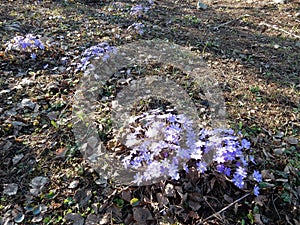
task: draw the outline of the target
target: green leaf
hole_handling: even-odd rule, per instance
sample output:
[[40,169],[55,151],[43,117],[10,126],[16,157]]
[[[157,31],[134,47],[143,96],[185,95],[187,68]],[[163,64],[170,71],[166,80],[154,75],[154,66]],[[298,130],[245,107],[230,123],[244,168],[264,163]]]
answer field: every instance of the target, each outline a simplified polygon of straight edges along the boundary
[[114,198],[114,203],[116,203],[119,208],[123,208],[124,204],[124,200],[120,198],[116,198],[115,200]]
[[54,120],[51,120],[51,125],[56,128],[60,127],[59,126]]
[[133,206],[137,206],[139,203],[139,199],[137,198],[133,198],[130,200],[130,204]]
[[251,210],[250,210],[248,214],[247,215],[248,219],[249,219],[251,224],[255,223],[254,222],[254,216]]
[[241,225],[245,225],[246,224],[244,219],[242,219],[241,224]]
[[284,192],[281,196],[281,198],[282,198],[284,202],[290,203],[291,202],[290,195],[288,192]]

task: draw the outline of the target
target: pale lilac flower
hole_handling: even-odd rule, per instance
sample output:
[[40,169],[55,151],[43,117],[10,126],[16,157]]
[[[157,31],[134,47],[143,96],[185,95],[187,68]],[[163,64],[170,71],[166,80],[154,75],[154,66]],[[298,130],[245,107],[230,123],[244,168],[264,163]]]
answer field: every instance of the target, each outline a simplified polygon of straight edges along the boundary
[[204,173],[207,169],[207,164],[204,162],[198,162],[196,163],[197,169],[200,173]]
[[161,175],[161,163],[156,161],[154,161],[150,164],[149,164],[146,170],[143,175],[143,176],[145,180],[150,180],[154,178],[160,177]]
[[110,54],[116,54],[117,50],[116,48],[109,45],[108,44],[107,42],[103,42],[93,46],[92,46],[86,49],[81,55],[82,58],[77,66],[77,67],[76,71],[81,70],[83,71],[86,70],[87,66],[89,65],[90,61],[93,58],[97,58],[95,59],[101,58],[103,62],[107,60],[110,56]]
[[131,160],[132,156],[130,155],[125,157],[124,158],[122,161],[125,168],[126,169],[128,169],[131,165]]
[[138,15],[136,16],[141,17],[143,13],[144,9],[145,8],[141,5],[134,5],[136,6],[132,6],[130,14],[133,15]]
[[5,52],[8,52],[14,50],[14,51],[30,53],[31,58],[34,59],[36,58],[36,53],[38,49],[43,50],[45,49],[44,45],[41,40],[31,34],[27,34],[26,36],[17,36],[12,39],[6,43],[6,47]]
[[179,148],[181,149],[178,149],[176,156],[177,157],[184,159],[189,159],[191,158],[191,154],[189,149]]
[[189,172],[189,169],[186,163],[184,163],[183,166],[184,171],[187,173]]
[[145,34],[144,33],[144,30],[142,29],[146,26],[144,24],[139,22],[136,22],[134,23],[127,28],[127,30],[132,30],[132,29],[134,30],[141,35]]
[[143,177],[140,173],[136,173],[134,177],[134,183],[137,183],[135,184],[140,185],[141,184],[143,180]]
[[[142,174],[143,180],[149,180],[161,176],[168,176],[176,180],[180,178],[179,172],[182,168],[187,174],[189,171],[188,163],[190,159],[196,160],[196,168],[201,174],[208,170],[208,165],[204,162],[200,161],[205,153],[214,150],[216,151],[213,161],[216,163],[216,168],[218,172],[223,174],[230,178],[235,185],[240,188],[244,187],[247,176],[248,157],[244,155],[242,149],[246,149],[251,145],[245,140],[242,142],[238,137],[234,136],[232,130],[225,130],[221,129],[209,130],[204,129],[199,132],[199,136],[195,133],[192,122],[183,115],[176,115],[169,113],[163,114],[158,110],[152,110],[148,113],[145,113],[136,120],[132,120],[132,123],[139,122],[139,127],[133,126],[135,130],[139,130],[139,135],[127,135],[128,139],[134,139],[138,140],[136,146],[133,140],[129,143],[134,143],[129,156],[124,158],[123,162],[125,166],[135,168],[140,168],[142,164],[147,166],[146,171]],[[261,174],[255,170],[252,176],[256,182],[261,182]],[[231,163],[231,167],[236,167],[234,174],[231,173],[231,168],[227,165]],[[258,187],[255,187],[255,195],[259,191]],[[253,162],[254,158],[250,156],[250,161]],[[237,164],[232,165],[233,161]]]
[[178,180],[179,178],[178,168],[178,164],[174,162],[168,166],[168,175],[173,179]]
[[137,138],[136,134],[135,133],[131,133],[127,135],[125,146],[126,144],[126,146],[131,148],[140,143],[140,142]]
[[203,152],[201,148],[200,147],[196,147],[192,150],[194,151],[191,151],[191,156],[189,157],[197,160],[201,160],[203,155]]
[[160,134],[158,133],[160,133],[158,129],[154,127],[152,127],[148,128],[149,129],[145,132],[145,136],[149,138],[154,138]]

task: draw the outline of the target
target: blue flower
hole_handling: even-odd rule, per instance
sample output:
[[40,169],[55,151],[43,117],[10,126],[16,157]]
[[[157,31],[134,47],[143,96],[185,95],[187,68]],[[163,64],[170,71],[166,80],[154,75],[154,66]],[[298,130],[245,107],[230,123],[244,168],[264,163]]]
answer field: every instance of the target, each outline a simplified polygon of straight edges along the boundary
[[245,139],[242,139],[241,144],[242,148],[249,149],[251,145],[249,141]]
[[233,176],[232,182],[238,187],[242,189],[244,185],[244,178],[248,177],[247,176],[246,169],[240,166],[239,165],[235,172]]
[[227,167],[222,164],[218,165],[217,166],[217,171],[220,173],[222,173],[226,175],[226,176],[230,176],[231,170],[231,169]]
[[189,129],[187,130],[186,141],[186,145],[190,148],[195,148],[196,146],[196,135],[193,129]]
[[242,189],[244,186],[244,184],[243,177],[236,173],[234,173],[232,181],[238,188]]
[[28,47],[29,48],[32,44],[29,42],[24,41],[20,43],[22,44],[21,45],[23,49],[26,49]]
[[250,161],[254,164],[256,164],[254,157],[255,156],[250,155],[249,158]]
[[246,169],[240,166],[239,166],[236,171],[235,173],[242,177],[243,178],[245,178],[247,175]]
[[34,42],[35,46],[43,50],[44,50],[45,47],[44,46],[42,42],[38,39],[34,39]]
[[252,175],[255,181],[260,182],[262,181],[262,176],[259,171],[255,170],[254,171]]
[[218,166],[216,167],[218,172],[221,173],[225,172],[224,171],[225,166],[222,164],[218,164],[220,165],[216,165]]
[[245,167],[248,166],[248,164],[247,160],[243,157],[240,158],[240,159],[244,167],[245,165]]
[[168,114],[167,115],[167,120],[172,123],[174,123],[176,120],[176,115],[170,113]]
[[34,53],[32,53],[31,56],[32,59],[36,59],[37,55]]
[[229,167],[225,167],[223,173],[227,176],[229,177],[231,173],[231,169]]
[[151,6],[152,5],[154,4],[153,0],[148,0],[148,2]]

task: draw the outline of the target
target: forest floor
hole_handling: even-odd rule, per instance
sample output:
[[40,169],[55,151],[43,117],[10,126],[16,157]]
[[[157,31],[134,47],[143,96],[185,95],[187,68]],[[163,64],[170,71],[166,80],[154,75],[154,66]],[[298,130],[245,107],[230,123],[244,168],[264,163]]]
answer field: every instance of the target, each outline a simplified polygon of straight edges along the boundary
[[[207,10],[197,9],[197,1],[157,1],[140,17],[130,14],[131,7],[138,4],[148,5],[148,1],[92,1],[76,0],[54,1],[1,1],[0,6],[0,147],[1,162],[0,167],[0,214],[1,224],[200,224],[300,224],[300,57],[300,2],[293,0],[280,5],[268,0],[210,0]],[[89,47],[105,41],[112,46],[118,47],[139,40],[152,40],[161,39],[181,46],[202,59],[217,80],[225,100],[227,126],[239,131],[251,142],[251,148],[256,160],[255,168],[262,172],[263,180],[259,196],[254,196],[249,188],[240,190],[218,173],[212,171],[191,178],[183,176],[178,181],[170,179],[151,185],[138,187],[119,184],[102,178],[93,168],[82,154],[74,136],[72,114],[75,91],[84,73],[75,70],[82,52]],[[45,45],[45,50],[38,49],[36,59],[25,53],[6,51],[7,43],[17,35],[25,35],[29,33],[36,35]],[[154,73],[173,74],[174,68],[149,63],[141,68],[149,76]],[[135,22],[144,23],[143,33],[127,28]]]

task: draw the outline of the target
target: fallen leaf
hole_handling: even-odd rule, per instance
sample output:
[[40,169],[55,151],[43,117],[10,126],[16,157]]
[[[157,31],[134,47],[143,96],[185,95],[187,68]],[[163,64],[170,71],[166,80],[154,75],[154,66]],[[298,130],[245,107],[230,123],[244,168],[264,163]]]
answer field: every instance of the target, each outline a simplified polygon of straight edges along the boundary
[[79,182],[78,180],[76,180],[72,181],[69,185],[68,188],[73,189],[74,189],[78,186]]
[[166,197],[174,197],[176,196],[176,192],[174,188],[174,185],[173,185],[169,183],[165,186],[164,193]]
[[138,224],[143,225],[147,224],[148,219],[149,220],[153,220],[153,218],[151,212],[146,208],[135,207],[134,209],[133,207],[133,216],[135,220],[137,223]]
[[16,183],[12,183],[10,184],[6,184],[2,185],[4,186],[3,194],[11,196],[16,194],[18,190],[18,185]]
[[74,222],[73,223],[73,225],[83,225],[84,223],[84,219],[80,214],[76,213],[68,213],[67,215],[66,213],[65,220],[70,221]]
[[15,165],[24,157],[24,154],[20,153],[22,154],[15,155],[12,160],[14,166]]

